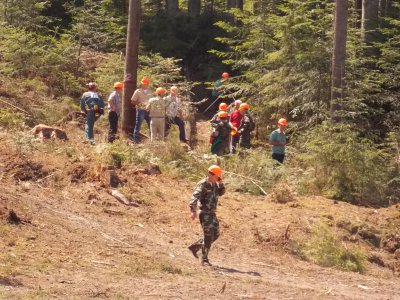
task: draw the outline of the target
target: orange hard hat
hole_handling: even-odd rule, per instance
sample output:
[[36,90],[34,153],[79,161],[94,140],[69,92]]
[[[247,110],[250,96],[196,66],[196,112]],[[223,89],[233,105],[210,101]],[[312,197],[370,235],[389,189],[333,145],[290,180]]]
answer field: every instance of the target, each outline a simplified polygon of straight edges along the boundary
[[124,86],[124,84],[120,82],[115,82],[114,84],[114,88],[123,88]]
[[227,104],[222,102],[222,103],[219,104],[219,110],[226,111],[228,109],[228,105]]
[[249,109],[249,105],[247,103],[243,103],[241,104],[240,105],[239,110],[245,110]]
[[143,77],[140,83],[143,85],[149,85],[150,80],[149,79],[148,77]]
[[222,78],[227,79],[229,78],[229,73],[225,72],[223,73],[222,74]]
[[234,136],[237,134],[237,129],[233,128],[232,128],[230,133],[233,137]]
[[165,89],[161,87],[158,87],[156,90],[156,94],[161,95],[163,95],[165,93]]
[[228,117],[228,113],[225,111],[221,111],[218,113],[218,117],[221,118],[227,118]]
[[222,178],[222,170],[219,166],[215,165],[211,165],[208,169],[209,172],[213,174],[219,176],[217,177]]
[[285,118],[281,118],[280,120],[279,118],[278,124],[280,125],[287,126],[287,124],[288,124],[286,119]]
[[176,86],[172,86],[170,89],[171,92],[176,93],[178,91],[178,87]]

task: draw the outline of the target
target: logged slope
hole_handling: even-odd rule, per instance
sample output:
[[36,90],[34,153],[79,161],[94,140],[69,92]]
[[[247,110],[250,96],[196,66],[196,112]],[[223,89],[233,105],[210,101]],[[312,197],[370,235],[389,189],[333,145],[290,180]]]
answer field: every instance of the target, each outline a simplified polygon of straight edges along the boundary
[[[218,214],[221,225],[221,236],[211,250],[210,257],[213,267],[202,267],[186,248],[200,235],[200,224],[189,219],[188,201],[194,187],[194,183],[170,178],[163,174],[155,176],[132,175],[127,168],[118,174],[132,186],[132,198],[140,203],[139,207],[128,207],[116,201],[96,178],[89,180],[76,180],[78,169],[96,167],[92,161],[76,162],[56,158],[55,154],[32,149],[29,157],[23,156],[4,134],[0,154],[1,183],[0,191],[0,299],[59,298],[80,299],[99,298],[122,299],[370,299],[400,299],[399,280],[389,269],[369,264],[365,275],[320,267],[299,259],[288,252],[286,244],[309,234],[313,225],[325,220],[367,223],[377,227],[388,226],[389,221],[398,222],[399,217],[395,207],[377,210],[357,207],[321,198],[304,198],[297,200],[297,206],[272,203],[263,198],[235,193],[230,189],[221,199]],[[6,221],[12,209],[23,221],[19,224],[11,224]]]

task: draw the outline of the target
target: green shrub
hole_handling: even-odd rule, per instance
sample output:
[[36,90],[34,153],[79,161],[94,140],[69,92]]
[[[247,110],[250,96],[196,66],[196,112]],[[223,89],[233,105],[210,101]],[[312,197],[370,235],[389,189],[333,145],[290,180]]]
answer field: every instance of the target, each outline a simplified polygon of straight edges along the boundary
[[15,112],[11,110],[5,109],[0,109],[0,127],[2,127],[8,129],[17,129],[22,128],[22,127],[24,123],[24,115],[20,113]]
[[386,154],[378,145],[374,144],[369,140],[358,136],[357,132],[348,126],[343,125],[334,127],[327,124],[323,124],[306,133],[301,140],[303,148],[303,153],[299,156],[304,163],[304,171],[301,182],[303,191],[318,191],[325,195],[325,196],[365,205],[382,205],[387,204],[385,196],[385,191],[389,178],[389,160]]
[[330,227],[323,223],[321,223],[313,227],[312,232],[312,236],[310,240],[304,243],[299,244],[298,254],[305,259],[325,267],[335,267],[344,270],[356,272],[363,272],[366,259],[366,257],[358,248],[351,249],[344,246],[335,236]]

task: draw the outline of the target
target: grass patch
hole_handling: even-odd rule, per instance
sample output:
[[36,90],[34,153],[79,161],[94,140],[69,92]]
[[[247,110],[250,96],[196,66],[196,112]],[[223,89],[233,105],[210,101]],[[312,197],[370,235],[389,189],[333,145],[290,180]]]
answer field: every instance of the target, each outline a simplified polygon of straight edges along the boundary
[[363,273],[365,269],[366,256],[362,251],[356,248],[348,248],[345,244],[341,243],[329,226],[321,222],[320,224],[313,227],[312,232],[312,236],[310,240],[306,242],[298,244],[295,252],[304,259],[325,267],[333,267],[344,270]]

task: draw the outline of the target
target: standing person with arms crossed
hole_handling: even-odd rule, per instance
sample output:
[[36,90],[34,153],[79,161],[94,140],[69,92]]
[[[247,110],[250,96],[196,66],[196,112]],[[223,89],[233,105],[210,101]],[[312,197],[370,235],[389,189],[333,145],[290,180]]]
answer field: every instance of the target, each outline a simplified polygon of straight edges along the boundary
[[287,145],[288,141],[286,134],[285,136],[285,131],[287,124],[288,124],[286,119],[282,118],[278,121],[278,129],[274,130],[269,137],[269,144],[272,145],[272,158],[282,164],[284,160],[285,156],[285,146]]
[[190,245],[188,248],[197,259],[198,257],[197,253],[200,249],[202,250],[201,263],[202,265],[211,266],[208,256],[212,243],[216,241],[220,235],[218,219],[216,215],[216,211],[218,203],[218,198],[225,193],[225,188],[222,179],[222,170],[218,165],[213,165],[208,168],[208,175],[198,183],[190,201],[189,205],[191,213],[190,216],[192,220],[196,219],[198,203],[200,207],[199,219],[203,230],[203,238]]
[[133,139],[134,143],[140,143],[141,139],[140,138],[140,134],[141,126],[144,120],[145,120],[150,130],[150,119],[149,112],[145,109],[151,96],[151,92],[148,88],[150,81],[147,77],[143,77],[140,83],[141,84],[140,88],[136,89],[131,99],[132,105],[136,106],[136,118],[133,135]]
[[181,101],[177,95],[178,91],[178,87],[173,85],[170,89],[170,94],[164,98],[167,106],[166,111],[166,125],[165,136],[167,136],[172,124],[176,124],[179,129],[179,140],[185,143],[190,142],[186,139],[185,128],[185,124],[182,118],[181,105]]
[[[234,105],[234,109],[230,115],[230,119],[229,120],[233,127],[238,128],[240,126],[243,115],[240,113],[239,108],[243,101],[239,100],[235,100]],[[232,135],[231,142],[231,152],[234,153],[236,152],[236,148],[239,142],[240,136],[238,132],[236,130],[236,134]]]
[[108,142],[112,143],[116,138],[116,136],[118,129],[118,120],[120,111],[119,110],[120,97],[122,92],[122,88],[124,87],[124,84],[120,82],[116,82],[114,85],[114,90],[109,96],[108,100],[109,118],[108,116],[109,121],[109,125]]

